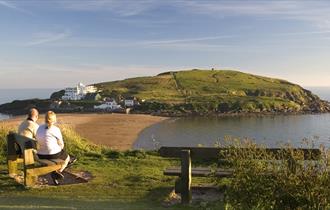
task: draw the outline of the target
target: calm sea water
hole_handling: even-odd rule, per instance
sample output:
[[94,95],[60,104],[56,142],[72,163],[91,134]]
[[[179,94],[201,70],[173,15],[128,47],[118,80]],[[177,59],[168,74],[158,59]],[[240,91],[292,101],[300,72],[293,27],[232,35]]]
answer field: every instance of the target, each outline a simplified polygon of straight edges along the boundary
[[152,126],[142,131],[134,145],[135,148],[154,149],[160,146],[196,146],[200,145],[207,146],[213,146],[219,142],[223,143],[225,138],[248,138],[258,143],[266,145],[270,147],[276,147],[289,142],[296,146],[301,146],[302,140],[306,138],[309,142],[313,142],[317,145],[323,144],[328,147],[330,146],[330,114],[317,114],[313,115],[294,115],[286,116],[282,115],[272,116],[262,116],[258,117],[254,116],[247,117],[239,116],[206,118],[206,117],[187,118],[171,119]]
[[[205,118],[201,117],[195,118],[189,118],[171,119],[152,126],[142,131],[134,145],[135,148],[153,149],[162,146],[196,146],[201,145],[208,146],[212,146],[228,137],[237,138],[248,138],[254,140],[255,142],[264,144],[270,147],[275,147],[282,143],[286,143],[290,142],[296,146],[301,146],[302,139],[307,139],[317,145],[323,144],[330,148],[330,114],[319,114],[317,115],[302,115],[280,116],[244,117],[235,117]],[[317,87],[307,88],[325,100],[330,101],[330,88]]]
[[[0,89],[0,104],[6,103],[10,102],[14,100],[19,100],[35,98],[44,99],[49,98],[51,94],[52,93],[58,90],[56,89]],[[9,116],[0,113],[0,120],[8,118]]]

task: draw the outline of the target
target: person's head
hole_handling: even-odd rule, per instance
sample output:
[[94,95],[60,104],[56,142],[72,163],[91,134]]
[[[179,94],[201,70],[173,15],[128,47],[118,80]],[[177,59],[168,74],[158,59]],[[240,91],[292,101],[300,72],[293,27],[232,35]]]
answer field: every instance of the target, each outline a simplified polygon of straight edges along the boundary
[[52,111],[48,111],[45,116],[45,123],[46,123],[48,128],[50,128],[55,122],[56,124],[56,114]]
[[38,120],[39,113],[37,109],[33,108],[31,108],[28,113],[28,118],[31,119],[35,122]]

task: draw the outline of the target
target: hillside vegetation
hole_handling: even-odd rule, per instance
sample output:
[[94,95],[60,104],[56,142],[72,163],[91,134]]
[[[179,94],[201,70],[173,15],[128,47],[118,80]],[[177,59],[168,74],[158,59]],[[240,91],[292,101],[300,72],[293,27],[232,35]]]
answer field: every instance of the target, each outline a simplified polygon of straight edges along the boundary
[[188,71],[175,71],[162,73],[156,76],[134,78],[117,81],[95,84],[102,92],[103,96],[120,97],[134,96],[141,100],[144,99],[146,102],[141,110],[149,111],[151,110],[155,111],[178,110],[182,112],[219,112],[223,113],[228,112],[325,112],[330,110],[328,103],[320,100],[319,97],[297,85],[284,80],[265,77],[229,70],[190,70]]

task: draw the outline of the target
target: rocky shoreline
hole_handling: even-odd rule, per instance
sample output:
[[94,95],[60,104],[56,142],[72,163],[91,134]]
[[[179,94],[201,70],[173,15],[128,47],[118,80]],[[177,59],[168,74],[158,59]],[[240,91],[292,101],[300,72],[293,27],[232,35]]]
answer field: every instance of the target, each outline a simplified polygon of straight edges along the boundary
[[[285,109],[281,110],[261,111],[260,110],[254,111],[250,111],[244,110],[224,112],[214,111],[199,112],[187,110],[164,110],[160,109],[156,111],[154,110],[141,110],[140,108],[132,109],[131,114],[144,114],[156,116],[169,117],[181,117],[214,116],[218,117],[227,116],[248,116],[283,115],[292,115],[315,114],[330,113],[330,103],[327,101],[320,101],[318,105],[315,105],[311,108],[298,111],[294,111]],[[30,108],[35,107],[41,112],[39,113],[44,113],[49,110],[53,110],[58,113],[74,113],[78,114],[99,113],[125,113],[124,110],[114,112],[106,111],[94,110],[90,108],[82,108],[76,109],[77,108],[68,109],[55,109],[50,108],[51,100],[47,100],[31,99],[32,100],[13,101],[13,102],[0,105],[0,113],[13,116],[25,115]]]

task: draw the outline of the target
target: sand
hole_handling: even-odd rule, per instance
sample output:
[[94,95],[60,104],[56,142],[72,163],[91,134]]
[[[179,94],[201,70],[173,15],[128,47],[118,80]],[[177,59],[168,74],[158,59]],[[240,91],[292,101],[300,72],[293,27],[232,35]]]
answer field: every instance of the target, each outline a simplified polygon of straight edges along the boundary
[[[131,149],[140,132],[144,129],[154,124],[162,121],[168,118],[164,117],[160,117],[147,115],[133,114],[64,114],[58,114],[57,119],[58,123],[72,126],[82,137],[87,139],[96,144],[105,145],[110,147],[121,151]],[[21,121],[26,117],[20,116],[8,120],[4,120],[3,122],[10,125],[14,126],[18,126]],[[38,123],[41,124],[43,123],[43,116],[40,116]]]

